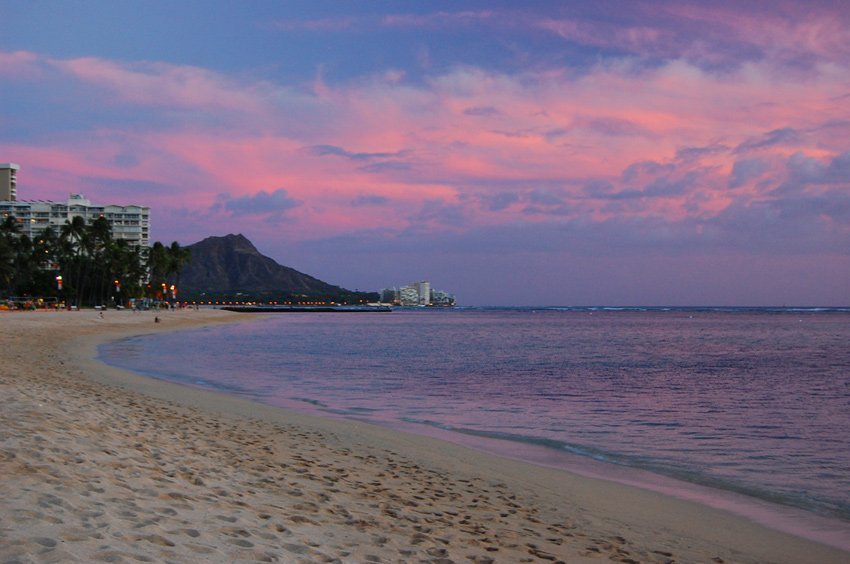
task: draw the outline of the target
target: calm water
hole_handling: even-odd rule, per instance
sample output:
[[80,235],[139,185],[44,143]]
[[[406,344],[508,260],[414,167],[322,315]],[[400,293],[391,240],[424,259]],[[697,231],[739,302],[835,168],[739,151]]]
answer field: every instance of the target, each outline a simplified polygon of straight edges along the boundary
[[239,324],[169,335],[143,336],[102,346],[101,359],[151,376],[229,392],[274,405],[355,418],[391,425],[463,434],[466,444],[495,437],[520,447],[530,444],[632,467],[850,520],[850,312],[683,311],[399,310],[389,314],[280,314]]

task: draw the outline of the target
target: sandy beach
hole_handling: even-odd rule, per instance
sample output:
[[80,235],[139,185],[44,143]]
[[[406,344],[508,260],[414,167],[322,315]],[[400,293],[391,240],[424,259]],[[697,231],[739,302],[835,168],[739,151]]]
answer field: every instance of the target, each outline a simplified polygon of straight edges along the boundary
[[107,311],[102,319],[97,312],[0,312],[0,562],[507,562],[849,562],[850,553],[775,531],[723,511],[645,490],[500,458],[440,441],[355,422],[312,417],[139,376],[102,364],[94,359],[98,342],[152,331],[173,331],[207,324],[240,322],[244,315],[215,310],[160,312],[161,323],[154,323],[154,312]]

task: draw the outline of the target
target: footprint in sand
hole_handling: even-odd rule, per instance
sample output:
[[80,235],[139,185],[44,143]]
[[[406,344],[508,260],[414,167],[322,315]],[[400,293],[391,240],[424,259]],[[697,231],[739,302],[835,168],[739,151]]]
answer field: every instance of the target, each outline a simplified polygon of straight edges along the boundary
[[55,539],[47,537],[37,537],[30,539],[32,542],[46,548],[53,548],[57,545],[57,541]]
[[156,545],[170,547],[174,547],[175,543],[168,539],[160,535],[148,535],[136,537],[136,540],[144,540],[151,543]]
[[230,539],[229,542],[234,545],[244,548],[250,548],[254,547],[254,543],[244,539]]

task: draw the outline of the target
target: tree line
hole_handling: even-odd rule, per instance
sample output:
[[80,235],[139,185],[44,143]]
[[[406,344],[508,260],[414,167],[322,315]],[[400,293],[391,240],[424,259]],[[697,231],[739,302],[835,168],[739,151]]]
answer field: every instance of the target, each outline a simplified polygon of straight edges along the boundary
[[147,298],[173,301],[176,296],[171,290],[172,285],[179,290],[179,273],[191,257],[189,249],[182,247],[175,241],[168,247],[157,241],[150,248],[132,245],[122,239],[114,238],[108,221],[103,216],[88,222],[76,215],[56,232],[51,226],[32,239],[22,232],[16,219],[10,214],[0,224],[0,291],[11,297],[33,296],[56,297],[69,305],[84,306],[124,304],[131,298]]

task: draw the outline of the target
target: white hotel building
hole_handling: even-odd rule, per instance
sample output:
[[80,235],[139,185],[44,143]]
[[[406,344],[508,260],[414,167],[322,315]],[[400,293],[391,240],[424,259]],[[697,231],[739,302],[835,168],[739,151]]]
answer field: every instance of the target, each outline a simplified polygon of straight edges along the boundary
[[21,232],[32,238],[42,232],[45,228],[50,227],[58,234],[62,227],[76,216],[80,216],[88,223],[99,217],[105,217],[111,228],[113,238],[126,240],[130,245],[149,247],[150,217],[150,208],[136,205],[121,206],[115,205],[94,205],[81,194],[71,194],[66,202],[36,201],[17,201],[16,174],[20,167],[13,163],[2,163],[0,167],[0,222],[9,216],[14,216],[21,228]]
[[428,281],[422,281],[420,282],[414,282],[399,288],[394,287],[382,289],[379,293],[381,302],[403,306],[454,306],[456,302],[454,295],[448,293],[443,291],[433,289]]

